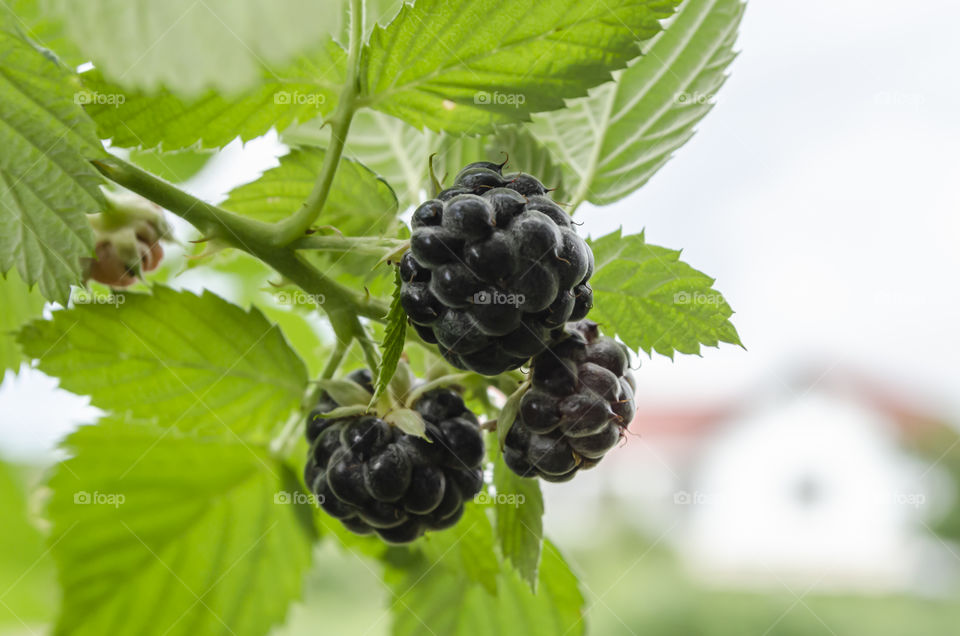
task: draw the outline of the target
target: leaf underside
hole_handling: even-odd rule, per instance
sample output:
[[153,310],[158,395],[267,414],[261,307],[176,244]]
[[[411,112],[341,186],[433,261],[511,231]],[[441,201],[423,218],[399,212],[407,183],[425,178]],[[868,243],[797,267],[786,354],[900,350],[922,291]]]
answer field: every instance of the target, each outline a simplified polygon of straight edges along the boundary
[[616,80],[592,90],[589,97],[572,100],[565,109],[536,115],[530,129],[563,163],[567,173],[566,181],[575,205],[585,200],[598,205],[605,205],[619,200],[642,186],[693,134],[693,129],[713,106],[717,92],[726,79],[726,70],[735,57],[733,49],[744,6],[741,0],[685,0],[670,26],[644,47],[644,55],[624,70],[616,73]]
[[475,134],[488,132],[493,124],[527,120],[532,112],[563,108],[565,99],[585,95],[587,89],[610,79],[610,72],[623,66],[640,52],[635,43],[651,38],[661,29],[658,20],[669,17],[676,2],[669,0],[629,0],[612,4],[562,0],[550,2],[527,0],[493,4],[461,0],[419,0],[414,5],[406,5],[388,26],[374,29],[368,49],[363,99],[375,108],[403,119],[416,127]]
[[94,236],[85,215],[100,212],[104,203],[99,187],[102,180],[87,160],[104,154],[91,123],[74,99],[77,88],[67,70],[18,35],[5,11],[0,11],[0,274],[15,268],[28,285],[38,284],[41,294],[48,299],[66,304],[71,284],[82,283],[82,259],[93,254]]

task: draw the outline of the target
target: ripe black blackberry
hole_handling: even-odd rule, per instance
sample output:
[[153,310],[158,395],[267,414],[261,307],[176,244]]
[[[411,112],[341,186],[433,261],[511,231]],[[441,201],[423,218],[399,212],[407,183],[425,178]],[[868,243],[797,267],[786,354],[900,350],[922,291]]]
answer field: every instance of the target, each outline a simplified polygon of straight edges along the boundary
[[[321,394],[318,402],[307,418],[305,435],[311,445],[324,429],[328,427],[333,420],[325,419],[320,416],[331,411],[339,406],[324,390]],[[358,384],[372,395],[374,391],[372,373],[366,368],[356,370],[348,374],[345,378]]]
[[568,481],[579,469],[593,467],[618,441],[635,414],[634,396],[635,382],[629,364],[627,348],[613,339],[601,336],[596,322],[583,320],[567,325],[563,336],[532,361],[531,388],[521,399],[518,415],[505,439],[504,461],[511,470],[524,477],[538,476],[549,481]]
[[401,303],[419,335],[428,342],[438,344],[441,353],[453,366],[491,376],[516,368],[547,347],[553,333],[568,321],[583,319],[593,305],[593,294],[588,282],[594,268],[592,249],[577,235],[567,214],[547,196],[547,189],[533,176],[518,173],[501,175],[502,165],[480,162],[467,165],[457,176],[453,186],[420,206],[412,216],[411,250],[401,258]]
[[[377,416],[367,415],[325,419],[316,416],[338,406],[329,396],[323,396],[308,421],[307,436],[311,444],[304,475],[307,484],[327,513],[340,520],[347,529],[359,534],[375,533],[390,543],[409,543],[429,530],[439,530],[453,526],[463,514],[464,503],[478,494],[483,486],[482,462],[485,450],[477,419],[456,392],[446,389],[435,389],[424,394],[414,406],[426,422],[426,433],[431,442],[402,432]],[[351,379],[360,383],[370,377],[368,373]]]

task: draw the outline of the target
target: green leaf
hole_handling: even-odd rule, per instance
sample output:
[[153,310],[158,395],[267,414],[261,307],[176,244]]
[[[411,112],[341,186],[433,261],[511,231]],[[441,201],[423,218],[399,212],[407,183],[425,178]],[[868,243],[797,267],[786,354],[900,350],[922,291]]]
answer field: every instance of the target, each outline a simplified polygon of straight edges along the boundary
[[381,362],[377,377],[376,385],[375,398],[380,396],[386,391],[395,372],[404,347],[407,323],[405,312],[400,302],[400,290],[402,281],[398,269],[395,273],[395,288],[391,305],[386,320],[386,327],[383,341],[381,345]]
[[[394,187],[401,209],[419,204],[424,198],[422,192],[431,195],[427,172],[429,155],[434,154],[439,178],[444,177],[444,185],[450,186],[456,173],[468,163],[481,160],[501,162],[509,156],[508,171],[520,171],[535,175],[555,191],[551,194],[556,201],[564,201],[567,195],[563,185],[563,172],[560,164],[555,162],[546,148],[522,127],[501,127],[492,135],[469,137],[437,134],[429,131],[421,132],[397,118],[371,110],[361,110],[355,117],[346,146],[345,153],[373,170]],[[288,144],[325,145],[328,134],[314,121],[287,130],[283,137]]]
[[539,480],[519,477],[505,465],[499,452],[494,466],[493,483],[495,489],[496,529],[497,540],[504,558],[510,561],[535,592],[541,555],[543,529],[542,520],[544,505]]
[[16,340],[16,332],[28,321],[40,316],[44,306],[44,300],[36,289],[31,290],[19,277],[14,270],[4,278],[0,278],[0,334],[0,379],[6,369],[10,369],[16,372],[20,367],[23,357],[20,347]]
[[508,398],[500,412],[497,419],[497,436],[499,447],[503,449],[506,438],[515,421],[518,414],[521,400],[525,393],[529,390],[531,386],[529,382],[523,382]]
[[[584,614],[586,610],[585,603],[576,574],[572,571],[559,550],[550,540],[544,540],[539,576],[539,581],[537,598],[550,607],[559,632],[573,636],[585,634]],[[515,577],[511,577],[514,589],[522,589],[526,592],[526,585]]]
[[[366,34],[367,38],[374,28],[379,25],[382,27],[388,25],[395,17],[404,3],[397,0],[365,0],[365,8]],[[347,41],[348,33],[345,27],[341,37],[341,41]],[[343,22],[349,22],[348,19]]]
[[45,0],[5,0],[0,6],[1,11],[5,6],[16,15],[18,25],[29,39],[43,47],[55,53],[68,67],[75,68],[88,60],[65,35],[63,21],[51,16],[46,10]]
[[571,187],[574,207],[585,200],[601,206],[617,201],[643,185],[693,134],[693,128],[713,106],[715,94],[726,79],[725,71],[735,56],[733,48],[744,6],[741,0],[685,0],[674,20],[645,50],[646,54],[617,76],[616,82],[603,85],[590,93],[589,97],[572,101],[567,109],[535,116],[531,129],[565,165],[568,172],[567,185]]
[[438,561],[414,555],[402,559],[398,554],[384,575],[394,594],[392,609],[394,618],[392,636],[418,636],[427,631],[452,636],[581,636],[585,630],[583,616],[585,603],[576,578],[553,545],[546,541],[538,584],[539,592],[535,595],[525,581],[512,569],[502,570],[498,578],[498,593],[493,595],[481,585],[472,583],[463,575],[458,558],[450,553]]
[[130,154],[129,160],[141,168],[162,179],[175,183],[183,183],[201,171],[213,157],[214,153],[201,151],[187,150],[175,152],[160,152],[156,150],[133,150]]
[[424,383],[420,384],[409,393],[406,398],[406,406],[411,407],[414,405],[427,393],[439,388],[456,386],[471,378],[472,373],[454,373],[435,377]]
[[327,392],[336,403],[342,407],[368,405],[372,396],[362,385],[352,380],[344,378],[327,378],[317,381],[317,385],[322,389]]
[[[502,161],[505,156],[501,153],[488,153],[486,146],[488,136],[467,136],[447,134],[436,135],[430,133],[430,147],[435,173],[441,187],[452,187],[455,177],[464,166],[475,161]],[[434,196],[433,188],[429,188],[428,195]]]
[[[429,630],[436,634],[446,636],[460,636],[457,624],[465,609],[464,601],[471,588],[468,580],[462,574],[446,568],[431,568],[431,562],[419,555],[412,563],[397,564],[404,567],[389,568],[384,572],[385,581],[393,592],[391,607],[393,621],[391,636],[421,636]],[[475,586],[482,599],[488,598],[482,587]]]
[[[427,160],[431,136],[422,133],[399,119],[371,110],[364,109],[356,112],[345,147],[344,154],[367,166],[393,187],[402,210],[420,202],[427,172]],[[291,145],[305,145],[323,146],[327,144],[329,135],[317,119],[311,122],[288,129],[282,137],[285,142]]]
[[166,90],[143,92],[123,89],[104,80],[99,71],[93,70],[81,75],[85,91],[82,98],[87,111],[96,122],[99,135],[112,141],[113,146],[154,148],[159,146],[168,151],[199,145],[204,148],[220,147],[239,137],[243,141],[257,137],[274,128],[280,131],[297,122],[305,122],[332,111],[343,80],[346,52],[332,40],[328,40],[316,51],[275,75],[267,74],[258,86],[232,96],[224,96],[212,91],[193,99],[181,98]]
[[30,469],[0,462],[0,508],[3,512],[3,538],[5,549],[0,551],[0,601],[0,633],[30,633],[30,626],[49,621],[53,618],[57,597],[54,564],[45,545],[45,540],[29,501],[34,469]]
[[396,427],[406,434],[425,439],[428,439],[425,433],[425,422],[422,415],[416,410],[404,408],[396,408],[384,415],[383,419]]
[[429,534],[422,542],[422,549],[429,559],[435,562],[444,561],[445,566],[458,570],[471,581],[479,584],[491,594],[497,594],[497,582],[500,566],[495,550],[493,528],[484,506],[467,503],[462,517],[455,526],[442,532]]
[[411,392],[418,380],[406,359],[400,359],[397,364],[395,371],[386,388],[390,393],[396,399],[397,403],[404,404],[407,397]]
[[331,419],[346,418],[364,414],[368,411],[368,404],[358,405],[348,406],[339,406],[330,411],[322,413],[312,413],[310,417],[322,419]]
[[118,305],[90,304],[55,312],[49,321],[34,321],[21,331],[20,342],[26,355],[39,359],[38,369],[59,379],[62,387],[75,393],[90,396],[93,406],[146,419],[156,418],[162,426],[223,432],[225,428],[241,435],[262,438],[283,423],[290,411],[299,406],[307,381],[304,365],[275,325],[270,324],[256,308],[246,311],[206,291],[202,295],[156,286],[151,295],[128,293],[117,296]]
[[104,154],[92,125],[74,99],[77,89],[68,70],[18,36],[8,12],[0,11],[0,274],[16,268],[24,281],[31,285],[38,283],[43,297],[66,304],[72,283],[82,283],[82,258],[93,254],[94,235],[85,215],[100,212],[105,202],[98,187],[102,180],[87,160]]
[[414,5],[406,5],[387,27],[374,29],[367,51],[367,66],[362,103],[401,118],[418,128],[428,127],[438,131],[483,133],[496,123],[527,120],[530,113],[564,107],[564,99],[585,95],[587,89],[610,79],[610,71],[622,67],[640,53],[634,42],[652,37],[660,30],[659,20],[670,16],[677,0],[629,0],[611,4],[561,0],[549,2],[522,0],[494,5],[463,0],[418,0]]
[[647,244],[643,234],[622,236],[621,229],[590,242],[596,261],[596,270],[589,283],[593,289],[595,305],[590,318],[600,323],[607,336],[617,335],[633,350],[641,349],[650,355],[653,350],[672,359],[674,351],[689,354],[700,354],[700,345],[717,346],[721,342],[741,345],[739,335],[729,319],[733,312],[721,294],[713,288],[714,280],[679,260],[680,252]]
[[196,95],[208,88],[230,92],[249,88],[258,82],[262,65],[271,70],[285,64],[321,37],[333,35],[340,28],[341,1],[307,2],[300,0],[274,0],[267,9],[257,0],[167,0],[163,2],[148,0],[86,0],[81,3],[64,0],[48,0],[46,9],[51,16],[62,19],[72,40],[108,76],[136,88],[156,90],[163,86],[182,94]]
[[[364,293],[372,297],[381,298],[389,296],[394,288],[393,277],[393,266],[381,261],[383,250],[375,254],[365,253],[360,250],[341,252],[305,250],[300,252],[301,257],[307,260],[328,277],[347,287]],[[378,229],[369,223],[363,228],[354,229],[355,218],[344,223],[348,228],[347,233],[356,237]],[[393,218],[392,223],[397,230],[380,231],[374,236],[389,238],[398,238],[397,234],[402,230],[400,222]],[[324,215],[321,214],[319,223],[324,223]]]
[[240,250],[223,250],[192,261],[195,265],[229,277],[232,281],[231,301],[244,307],[254,303],[262,310],[269,321],[277,324],[293,349],[303,357],[310,377],[318,377],[330,353],[328,344],[316,328],[316,305],[310,304],[311,310],[301,311],[298,305],[302,300],[306,305],[312,298],[306,293],[288,293],[286,289],[273,286],[269,281],[276,281],[276,272],[262,261]]
[[63,606],[54,634],[66,635],[95,635],[115,633],[211,634],[215,633],[264,634],[285,616],[289,603],[300,596],[303,575],[309,565],[315,532],[310,507],[300,502],[295,493],[302,494],[295,474],[258,446],[251,446],[232,436],[198,437],[167,428],[119,420],[104,420],[99,425],[82,427],[65,441],[72,458],[61,464],[49,483],[53,492],[48,511],[52,523],[51,544],[63,591]]
[[486,142],[487,160],[500,162],[502,157],[509,160],[503,172],[521,172],[535,176],[551,190],[550,197],[561,204],[567,200],[568,194],[564,186],[564,176],[562,166],[554,160],[547,148],[540,143],[526,128],[517,126],[499,128],[494,135],[488,137]]
[[[365,166],[355,161],[344,159],[339,166],[318,223],[322,225],[332,225],[348,235],[376,235],[384,233],[395,224],[398,208],[397,199],[389,185]],[[311,193],[324,161],[325,152],[318,148],[296,149],[280,159],[280,165],[267,171],[257,180],[234,189],[222,204],[224,208],[267,222],[274,222],[290,216],[300,207]]]
[[497,127],[495,134],[474,137],[449,135],[431,135],[429,146],[433,149],[435,167],[442,186],[451,187],[456,174],[467,164],[478,161],[506,162],[502,170],[504,174],[519,172],[533,175],[542,181],[552,191],[550,195],[556,201],[563,202],[566,196],[563,186],[563,174],[561,166],[554,162],[548,150],[533,137],[525,128],[519,126]]

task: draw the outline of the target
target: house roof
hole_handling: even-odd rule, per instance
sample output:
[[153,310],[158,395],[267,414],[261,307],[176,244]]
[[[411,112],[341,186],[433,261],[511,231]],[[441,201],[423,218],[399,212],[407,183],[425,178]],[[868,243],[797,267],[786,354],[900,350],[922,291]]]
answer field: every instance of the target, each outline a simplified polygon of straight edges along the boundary
[[[629,425],[629,432],[653,442],[660,440],[685,440],[691,442],[709,437],[740,415],[754,409],[758,404],[772,401],[787,402],[814,391],[846,398],[868,406],[886,415],[905,440],[922,439],[946,428],[948,417],[932,401],[905,388],[850,369],[831,369],[825,374],[821,365],[817,372],[808,371],[790,374],[791,380],[786,383],[763,384],[744,394],[722,402],[698,403],[694,400],[672,407],[644,408],[641,400],[634,420]],[[766,377],[783,377],[770,374]]]

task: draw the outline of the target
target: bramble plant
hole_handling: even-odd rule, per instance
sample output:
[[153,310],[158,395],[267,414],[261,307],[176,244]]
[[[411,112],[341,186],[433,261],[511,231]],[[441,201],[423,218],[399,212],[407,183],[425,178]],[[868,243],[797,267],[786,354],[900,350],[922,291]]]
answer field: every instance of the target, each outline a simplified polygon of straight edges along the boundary
[[[740,344],[728,305],[708,277],[640,234],[585,237],[580,226],[589,209],[621,200],[642,186],[692,134],[725,79],[743,9],[741,0],[519,0],[505,4],[458,0],[302,2],[190,2],[18,0],[0,8],[0,362],[15,373],[25,359],[105,413],[64,440],[65,459],[52,470],[45,514],[63,596],[55,633],[263,634],[282,621],[300,592],[316,541],[333,541],[378,563],[395,598],[393,633],[583,634],[585,599],[557,547],[542,538],[540,478],[562,482],[595,465],[622,439],[634,413],[635,383],[628,352],[698,354],[702,345]],[[229,143],[273,132],[290,148],[277,165],[215,204],[195,197],[181,185]],[[183,267],[214,272],[238,290],[230,299],[176,288]],[[174,228],[187,258],[174,249]]]

